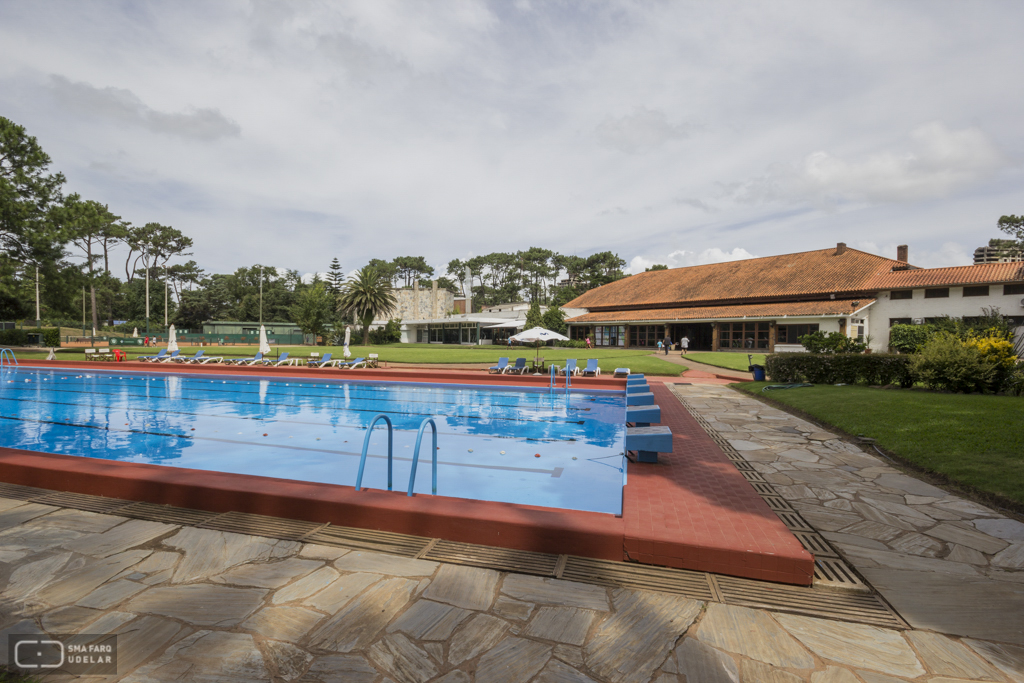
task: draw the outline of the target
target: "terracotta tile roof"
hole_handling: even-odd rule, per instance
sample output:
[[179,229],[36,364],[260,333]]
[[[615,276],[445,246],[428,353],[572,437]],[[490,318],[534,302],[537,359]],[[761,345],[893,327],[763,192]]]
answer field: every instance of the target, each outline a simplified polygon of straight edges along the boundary
[[992,263],[942,268],[920,269],[879,273],[868,281],[868,287],[874,290],[959,285],[981,283],[994,283],[1024,280],[1024,263],[1017,262]]
[[788,297],[845,292],[867,291],[865,283],[880,272],[888,271],[900,262],[850,248],[838,255],[836,247],[821,250],[714,264],[640,273],[589,291],[569,302],[564,306],[594,309],[609,307],[638,307],[717,301],[734,301],[773,297]]
[[772,303],[762,303],[722,306],[645,309],[636,310],[592,312],[566,320],[574,324],[598,323],[693,320],[717,320],[741,318],[766,318],[777,319],[786,316],[829,316],[848,315],[861,311],[876,300],[866,298],[854,300],[844,299],[804,302]]

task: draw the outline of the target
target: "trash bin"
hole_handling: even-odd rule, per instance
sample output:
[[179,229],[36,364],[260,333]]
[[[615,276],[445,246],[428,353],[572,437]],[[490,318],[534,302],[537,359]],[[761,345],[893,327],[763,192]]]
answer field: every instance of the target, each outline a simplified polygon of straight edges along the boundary
[[753,377],[754,381],[766,381],[766,375],[764,366],[760,365],[749,365],[749,371],[753,373]]

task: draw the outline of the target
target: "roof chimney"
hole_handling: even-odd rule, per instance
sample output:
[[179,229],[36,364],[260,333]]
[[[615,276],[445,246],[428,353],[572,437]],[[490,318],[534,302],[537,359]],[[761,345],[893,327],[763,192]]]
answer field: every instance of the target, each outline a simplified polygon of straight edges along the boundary
[[838,242],[836,250],[835,255],[841,255],[846,252],[847,245],[843,242]]
[[904,263],[908,263],[908,245],[899,245],[897,248],[897,261]]

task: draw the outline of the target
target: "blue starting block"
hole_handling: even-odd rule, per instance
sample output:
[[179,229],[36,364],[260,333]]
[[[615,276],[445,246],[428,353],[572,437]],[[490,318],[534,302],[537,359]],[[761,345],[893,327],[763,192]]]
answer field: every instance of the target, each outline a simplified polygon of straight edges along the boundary
[[646,383],[645,375],[641,373],[632,373],[627,376],[627,383],[637,382]]
[[649,391],[645,393],[630,393],[626,395],[627,402],[626,406],[635,406],[654,405],[654,394]]
[[648,384],[644,383],[631,383],[626,385],[626,390],[627,394],[644,393],[649,392],[650,388]]
[[646,405],[642,406],[630,406],[626,408],[626,422],[633,423],[639,427],[647,427],[652,423],[656,423],[660,422],[660,407],[656,405]]
[[645,463],[658,463],[658,452],[672,452],[672,434],[669,426],[647,426],[645,427],[628,427],[626,437],[626,450],[636,451],[638,455],[638,462]]

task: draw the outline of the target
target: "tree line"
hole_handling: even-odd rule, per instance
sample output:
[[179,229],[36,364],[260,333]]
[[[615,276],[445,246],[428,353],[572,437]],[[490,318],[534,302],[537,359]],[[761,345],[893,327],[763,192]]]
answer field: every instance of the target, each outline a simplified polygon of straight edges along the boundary
[[[193,240],[179,229],[156,222],[136,226],[115,213],[108,205],[65,191],[65,176],[50,169],[51,159],[24,127],[0,116],[0,320],[36,320],[36,284],[39,288],[39,318],[49,325],[77,326],[84,307],[92,329],[115,329],[114,321],[127,321],[116,329],[126,331],[144,324],[148,314],[154,327],[162,329],[164,321],[192,330],[211,320],[297,322],[313,289],[328,298],[315,306],[334,310],[329,324],[363,321],[367,313],[344,303],[346,287],[354,283],[387,285],[390,290],[419,284],[429,288],[432,279],[459,296],[471,293],[475,310],[501,303],[526,301],[558,306],[592,288],[622,278],[625,261],[610,251],[587,256],[565,255],[539,247],[450,260],[443,274],[428,264],[424,256],[399,256],[389,261],[374,258],[350,278],[335,257],[324,272],[305,282],[295,270],[257,263],[225,274],[207,273],[193,259]],[[472,273],[469,283],[464,279],[467,265]],[[149,310],[145,305],[148,278]]]

